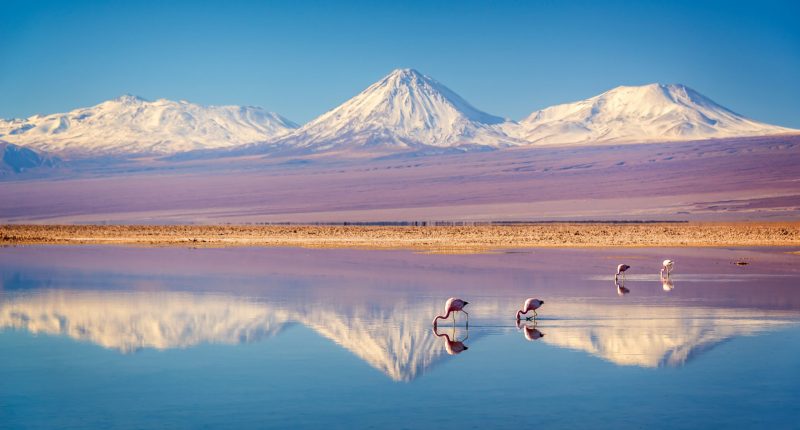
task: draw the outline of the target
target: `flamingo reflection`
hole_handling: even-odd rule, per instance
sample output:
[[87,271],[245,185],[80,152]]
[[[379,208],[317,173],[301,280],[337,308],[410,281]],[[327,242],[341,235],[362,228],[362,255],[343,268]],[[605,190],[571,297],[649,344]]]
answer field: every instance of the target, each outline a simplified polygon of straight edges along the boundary
[[672,291],[674,288],[674,284],[672,280],[669,276],[665,276],[661,275],[660,279],[662,283],[662,287],[664,291]]
[[622,296],[626,294],[630,293],[630,290],[624,286],[624,282],[620,283],[616,280],[615,279],[615,284],[617,292],[618,295]]
[[517,319],[517,328],[522,330],[524,336],[526,340],[530,341],[534,341],[542,338],[545,334],[537,329],[537,323],[535,319],[534,319],[532,324],[528,323],[524,323]]
[[446,333],[439,333],[438,329],[435,325],[432,332],[438,337],[442,337],[444,342],[444,346],[446,351],[449,355],[456,355],[462,352],[467,350],[469,348],[464,343],[468,338],[468,327],[466,330],[466,334],[463,340],[459,340],[456,338],[455,325],[453,329],[452,337]]

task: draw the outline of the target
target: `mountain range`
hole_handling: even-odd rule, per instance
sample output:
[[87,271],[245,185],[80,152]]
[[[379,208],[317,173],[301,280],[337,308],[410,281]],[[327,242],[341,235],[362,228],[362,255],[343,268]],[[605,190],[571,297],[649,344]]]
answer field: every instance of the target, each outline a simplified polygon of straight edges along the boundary
[[396,152],[425,149],[473,150],[522,146],[630,143],[771,135],[798,131],[748,119],[716,103],[692,89],[680,84],[656,84],[618,87],[589,99],[538,110],[518,122],[489,114],[478,109],[441,83],[413,69],[397,69],[339,106],[300,126],[276,113],[249,106],[203,106],[183,101],[157,100],[151,102],[135,96],[126,95],[94,106],[60,114],[37,115],[24,119],[0,120],[0,140],[38,151],[53,153],[65,158],[75,157],[179,154],[194,151],[221,151],[249,147],[265,153],[274,150],[308,153]]
[[297,128],[296,124],[277,114],[258,107],[244,106],[202,106],[184,101],[173,101],[162,99],[151,102],[135,96],[125,95],[90,107],[77,109],[66,113],[33,116],[26,119],[0,120],[0,138],[12,143],[47,152],[81,155],[115,155],[170,154],[194,150],[230,147],[256,141],[277,138]]

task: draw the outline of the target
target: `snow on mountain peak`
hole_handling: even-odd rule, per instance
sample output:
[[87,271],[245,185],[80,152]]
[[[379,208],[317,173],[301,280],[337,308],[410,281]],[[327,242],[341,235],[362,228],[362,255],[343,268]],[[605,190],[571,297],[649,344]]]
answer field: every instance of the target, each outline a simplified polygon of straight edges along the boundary
[[297,128],[296,124],[277,114],[255,107],[229,106],[203,106],[183,101],[179,102],[163,99],[148,101],[140,97],[127,94],[91,107],[77,109],[67,113],[47,115],[36,115],[26,119],[0,120],[0,138],[16,144],[32,147],[43,151],[81,155],[138,154],[167,154],[200,149],[224,148],[277,138]]
[[[498,124],[504,122],[503,118],[490,115],[475,108],[457,94],[444,85],[414,69],[407,68],[395,70],[380,81],[364,91],[369,91],[373,87],[380,96],[386,93],[381,93],[381,89],[390,90],[389,97],[402,96],[425,96],[443,104],[450,104],[470,120],[486,124]],[[413,94],[415,92],[421,94]]]
[[315,147],[319,149],[330,149],[339,146],[363,146],[384,145],[394,147],[413,147],[423,145],[444,147],[470,143],[495,145],[513,141],[494,125],[504,123],[503,119],[478,110],[447,87],[431,78],[413,69],[396,69],[348,101],[310,122],[285,139],[286,143],[298,147]]
[[396,68],[385,77],[388,78],[395,76],[398,77],[423,77],[424,75],[415,69],[411,68]]
[[603,142],[636,142],[666,140],[682,140],[784,133],[792,130],[753,121],[725,108],[685,85],[653,83],[641,86],[619,86],[597,96],[577,102],[553,106],[535,112],[521,121],[516,135],[520,138],[535,144],[559,144]]
[[110,101],[126,104],[139,104],[144,103],[149,101],[138,96],[126,93]]
[[751,120],[723,107],[685,85],[656,83],[639,86],[620,86],[588,99],[538,110],[518,123],[480,111],[440,82],[411,68],[400,68],[391,72],[349,100],[301,127],[277,114],[253,106],[202,106],[182,100],[177,102],[162,98],[154,101],[127,94],[91,107],[77,109],[67,113],[32,116],[26,119],[0,120],[0,139],[37,150],[78,156],[147,154],[173,154],[186,151],[215,149],[226,150],[239,145],[258,143],[255,147],[293,151],[345,151],[365,148],[379,151],[417,150],[466,149],[479,146],[495,148],[520,145],[632,143],[768,135],[798,131]]

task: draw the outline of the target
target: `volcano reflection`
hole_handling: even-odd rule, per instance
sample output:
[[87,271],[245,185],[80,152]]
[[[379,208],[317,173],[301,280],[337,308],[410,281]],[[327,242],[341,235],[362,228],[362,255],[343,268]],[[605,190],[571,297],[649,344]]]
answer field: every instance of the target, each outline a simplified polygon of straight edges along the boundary
[[[412,302],[395,300],[387,303],[325,305],[248,300],[236,296],[169,292],[129,292],[46,290],[6,296],[0,302],[0,329],[22,329],[34,334],[61,335],[127,353],[146,348],[186,348],[203,343],[232,344],[255,342],[277,335],[291,324],[301,324],[348,350],[395,381],[410,381],[425,373],[436,364],[467,350],[466,336],[459,340],[444,327],[438,332],[430,329],[430,319],[439,309],[439,301]],[[617,364],[650,367],[683,365],[699,353],[729,339],[773,329],[790,323],[775,312],[719,308],[695,308],[612,303],[602,304],[549,300],[546,318],[534,323],[514,326],[513,316],[516,300],[483,299],[472,304],[478,324],[472,330],[472,343],[479,342],[482,336],[499,333],[481,328],[481,324],[492,323],[501,333],[521,329],[526,340],[539,340],[547,345],[583,351]]]

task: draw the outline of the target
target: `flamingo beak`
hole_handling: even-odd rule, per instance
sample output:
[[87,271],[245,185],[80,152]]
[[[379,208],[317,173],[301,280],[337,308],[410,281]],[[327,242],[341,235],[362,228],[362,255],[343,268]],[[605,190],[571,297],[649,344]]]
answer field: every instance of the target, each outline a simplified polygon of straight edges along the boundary
[[541,299],[540,303],[543,304],[546,302],[542,300]]
[[464,350],[468,350],[470,348],[468,346],[464,346]]
[[464,304],[465,306],[469,304],[469,302],[465,301]]

